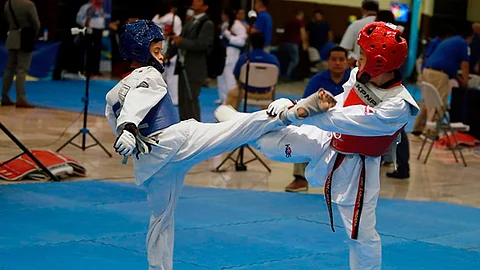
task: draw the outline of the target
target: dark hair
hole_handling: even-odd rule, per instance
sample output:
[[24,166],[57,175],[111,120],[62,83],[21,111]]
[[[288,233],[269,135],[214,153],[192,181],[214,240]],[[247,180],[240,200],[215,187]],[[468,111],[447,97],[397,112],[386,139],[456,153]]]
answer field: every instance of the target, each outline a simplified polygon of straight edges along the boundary
[[296,16],[300,15],[304,15],[304,12],[301,10],[297,10],[299,11],[296,11],[295,15],[296,13]]
[[348,52],[345,48],[338,46],[334,46],[336,47],[331,48],[328,53],[328,58],[330,58],[332,52],[344,52],[346,58],[348,58]]
[[257,32],[250,35],[250,40],[251,44],[254,49],[263,49],[265,45],[265,38],[262,32]]
[[455,28],[448,24],[441,24],[437,31],[438,36],[442,38],[444,38],[448,36],[452,36],[455,35]]
[[268,5],[268,0],[255,0],[257,1],[261,1],[264,6],[267,7]]
[[373,11],[378,12],[379,10],[379,5],[377,1],[375,0],[363,0],[362,4],[362,8],[368,11]]
[[463,38],[466,38],[473,35],[472,23],[468,21],[464,21],[463,23],[460,23],[460,28],[458,32]]
[[316,9],[314,12],[314,14],[317,14],[318,13],[322,15],[323,17],[323,13],[321,9]]
[[395,18],[393,13],[389,10],[382,10],[377,12],[376,21],[379,21],[387,23],[393,23],[395,22]]
[[224,11],[224,15],[225,13],[229,19],[228,22],[229,23],[228,30],[232,30],[231,29],[236,19],[235,12],[236,14],[235,10],[234,10],[230,8],[226,8]]

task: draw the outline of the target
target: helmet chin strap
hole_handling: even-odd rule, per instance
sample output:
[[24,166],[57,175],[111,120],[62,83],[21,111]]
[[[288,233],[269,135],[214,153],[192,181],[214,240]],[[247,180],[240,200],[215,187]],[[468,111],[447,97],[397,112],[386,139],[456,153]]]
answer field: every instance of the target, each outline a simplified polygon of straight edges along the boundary
[[161,63],[156,59],[152,56],[151,56],[147,64],[154,67],[156,69],[161,73],[163,73],[165,69],[163,64]]
[[363,83],[361,84],[365,84],[369,82],[371,78],[371,75],[367,74],[369,73],[363,72],[361,76],[358,79],[357,77],[358,82]]

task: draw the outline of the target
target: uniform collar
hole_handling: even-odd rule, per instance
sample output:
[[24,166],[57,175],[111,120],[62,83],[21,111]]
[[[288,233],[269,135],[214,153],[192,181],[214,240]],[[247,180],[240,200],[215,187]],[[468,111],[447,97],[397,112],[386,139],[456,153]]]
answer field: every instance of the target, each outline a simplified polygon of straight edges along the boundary
[[202,17],[206,15],[206,13],[200,13],[202,14],[198,14],[194,16],[195,21],[197,21],[202,18]]

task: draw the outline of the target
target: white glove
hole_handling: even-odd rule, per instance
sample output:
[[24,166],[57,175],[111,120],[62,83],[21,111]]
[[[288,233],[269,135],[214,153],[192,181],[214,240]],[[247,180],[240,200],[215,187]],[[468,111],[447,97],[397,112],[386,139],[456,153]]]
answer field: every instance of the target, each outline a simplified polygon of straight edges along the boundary
[[333,95],[329,92],[322,88],[320,88],[317,92],[311,95],[306,98],[301,100],[292,108],[286,110],[280,114],[280,118],[286,125],[290,124],[294,121],[299,119],[303,119],[309,116],[313,116],[327,111],[332,108],[336,105],[336,101]]
[[126,157],[130,156],[134,153],[136,146],[136,139],[134,135],[130,132],[124,129],[120,135],[116,140],[114,144],[115,151],[122,155]]
[[280,98],[270,103],[267,109],[267,114],[270,116],[274,117],[278,115],[278,114],[291,106],[295,105],[295,104],[292,100],[285,98]]

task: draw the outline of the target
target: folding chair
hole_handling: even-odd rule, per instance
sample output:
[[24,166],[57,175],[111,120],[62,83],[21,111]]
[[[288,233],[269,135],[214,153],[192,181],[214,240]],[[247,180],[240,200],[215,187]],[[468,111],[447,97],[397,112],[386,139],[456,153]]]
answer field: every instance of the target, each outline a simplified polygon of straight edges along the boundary
[[[431,110],[435,113],[430,121],[427,120],[426,128],[433,131],[428,133],[425,136],[419,153],[417,159],[420,159],[427,140],[431,140],[431,144],[424,161],[424,165],[426,163],[436,140],[437,140],[442,132],[445,134],[456,162],[459,163],[455,150],[459,150],[458,151],[465,167],[468,166],[466,162],[454,132],[457,131],[469,131],[470,127],[460,122],[451,123],[448,113],[447,108],[444,104],[437,89],[432,84],[425,82],[421,82],[419,83],[422,95],[423,101],[427,110]],[[454,144],[451,143],[447,133],[450,132],[454,141]]]
[[[242,97],[243,102],[251,106],[257,106],[265,108],[275,99],[275,87],[278,80],[279,69],[276,65],[263,63],[250,63],[249,77],[248,82],[248,87],[267,88],[271,88],[271,93],[268,98],[256,99],[248,96],[245,101],[245,93]],[[230,159],[235,162],[235,167],[237,171],[244,171],[247,169],[246,164],[257,160],[270,172],[272,171],[268,166],[253,150],[248,144],[246,144],[229,153],[227,157],[217,166],[216,171],[221,171],[221,168],[226,161]],[[247,72],[246,71],[247,64],[244,64],[241,69],[239,79],[240,85],[245,85]],[[244,162],[244,148],[250,151],[254,158]],[[232,158],[232,155],[239,149],[237,158]],[[244,110],[247,109],[245,105]]]
[[[256,106],[264,108],[268,107],[271,102],[275,100],[275,96],[276,86],[278,79],[279,70],[277,66],[273,64],[259,63],[250,63],[249,77],[248,84],[249,87],[264,88],[271,88],[271,95],[266,99],[260,99],[256,98],[248,97],[246,101],[248,106]],[[241,85],[245,85],[246,77],[246,64],[244,64],[241,69],[239,79]],[[245,103],[244,96],[241,97],[242,101]]]

